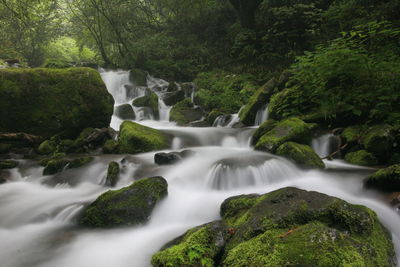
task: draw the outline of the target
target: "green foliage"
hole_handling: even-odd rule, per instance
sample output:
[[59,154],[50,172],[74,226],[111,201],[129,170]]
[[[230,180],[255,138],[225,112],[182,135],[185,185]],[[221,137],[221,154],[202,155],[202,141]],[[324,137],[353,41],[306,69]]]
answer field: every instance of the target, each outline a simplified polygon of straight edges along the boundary
[[78,44],[74,38],[64,36],[48,44],[45,50],[45,55],[47,59],[46,64],[49,60],[56,61],[67,62],[71,63],[71,62],[75,63],[82,62],[97,62],[98,60],[95,52],[87,47],[82,45],[78,45]]
[[352,164],[364,166],[373,166],[378,164],[378,161],[375,156],[371,153],[365,150],[358,150],[360,151],[352,152],[346,154],[345,159],[347,162]]
[[197,103],[204,107],[206,110],[210,110],[216,109],[224,113],[237,113],[241,106],[245,104],[254,91],[257,86],[255,85],[253,76],[248,74],[241,74],[241,75],[229,73],[224,71],[214,71],[212,72],[208,72],[200,73],[194,81],[198,88],[195,98]]

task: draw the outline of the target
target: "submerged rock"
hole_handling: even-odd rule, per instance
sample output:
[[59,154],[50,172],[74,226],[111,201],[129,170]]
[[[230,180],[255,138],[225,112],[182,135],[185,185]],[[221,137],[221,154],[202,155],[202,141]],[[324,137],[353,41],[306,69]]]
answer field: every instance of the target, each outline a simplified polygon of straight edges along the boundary
[[129,104],[125,104],[115,107],[115,112],[114,112],[116,116],[123,120],[134,120],[135,118],[135,114],[133,109],[131,105]]
[[110,162],[108,166],[106,181],[106,185],[109,186],[113,187],[117,184],[120,170],[119,165],[117,162]]
[[296,143],[294,142],[287,142],[278,147],[276,153],[277,155],[285,157],[293,161],[301,166],[305,168],[318,168],[322,169],[326,166],[321,159],[314,151],[310,146]]
[[63,137],[74,138],[86,127],[108,127],[113,111],[114,100],[107,90],[98,71],[88,68],[72,68],[68,69],[0,69],[0,120],[0,132],[15,132],[19,131],[42,136],[47,138],[60,133]]
[[365,182],[365,186],[369,188],[372,188],[388,192],[399,192],[400,190],[400,164],[396,164],[383,169],[381,169],[376,172],[368,177]]
[[79,224],[83,226],[95,228],[100,227],[105,228],[141,224],[147,222],[151,215],[152,211],[157,203],[167,196],[168,191],[167,189],[168,185],[165,179],[161,177],[153,177],[139,180],[135,182],[131,185],[118,190],[106,192],[97,198],[96,201],[89,205],[84,211],[81,218],[79,220]]
[[165,149],[169,147],[169,137],[165,134],[158,130],[138,124],[133,122],[126,121],[121,124],[118,139],[118,149],[119,153],[128,153],[132,154],[152,151]]
[[371,153],[365,150],[358,150],[360,151],[351,152],[345,155],[345,161],[351,164],[359,165],[364,166],[373,166],[378,164],[378,161],[375,156]]
[[157,267],[162,266],[316,266],[395,266],[394,259],[394,251],[390,235],[384,227],[379,222],[375,213],[367,208],[359,205],[352,205],[340,199],[315,192],[309,192],[294,188],[286,188],[262,195],[243,195],[229,198],[222,203],[221,208],[222,220],[203,225],[190,229],[182,236],[166,244],[161,250],[152,256],[152,264]]
[[187,125],[191,122],[197,121],[202,119],[204,117],[204,113],[202,109],[198,107],[195,107],[189,98],[186,98],[186,99],[174,105],[170,112],[170,120],[175,122],[179,125],[182,126]]
[[301,120],[297,118],[290,118],[279,122],[270,130],[273,124],[268,125],[268,120],[262,127],[269,131],[265,133],[260,137],[255,146],[255,150],[259,150],[274,153],[278,147],[284,143],[284,142],[291,141],[305,144],[309,144],[311,140],[311,130],[313,126],[312,124],[308,124]]

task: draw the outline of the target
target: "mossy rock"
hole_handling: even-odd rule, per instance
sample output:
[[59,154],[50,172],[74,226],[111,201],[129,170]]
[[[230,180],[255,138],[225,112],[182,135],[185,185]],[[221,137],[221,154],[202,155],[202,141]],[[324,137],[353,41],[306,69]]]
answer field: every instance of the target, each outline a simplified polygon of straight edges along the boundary
[[259,126],[253,135],[251,139],[251,143],[253,146],[256,145],[260,138],[266,133],[270,131],[275,127],[277,122],[276,121],[272,119],[269,119]]
[[136,107],[149,107],[152,112],[155,119],[158,119],[159,117],[158,98],[157,94],[153,93],[151,93],[151,94],[140,97],[133,100],[132,105]]
[[106,228],[142,224],[148,221],[155,206],[159,202],[167,195],[167,189],[168,185],[165,179],[161,177],[153,177],[139,180],[135,182],[131,185],[118,190],[106,192],[100,196],[84,210],[83,214],[78,223],[80,225],[92,228]]
[[185,94],[182,90],[178,90],[176,91],[168,92],[164,94],[163,94],[162,98],[165,104],[169,106],[172,106],[181,101],[185,99]]
[[368,151],[372,153],[382,162],[388,162],[391,152],[393,149],[395,141],[394,134],[394,130],[392,126],[385,124],[381,125],[376,125],[370,128],[363,134],[361,142],[364,147]]
[[124,104],[116,107],[115,108],[114,114],[118,117],[123,120],[134,120],[135,118],[135,114],[133,109],[131,105],[129,104]]
[[274,92],[275,87],[277,86],[278,82],[275,78],[273,78],[270,80],[264,85],[257,90],[254,95],[250,98],[248,102],[242,110],[240,111],[239,116],[241,121],[246,125],[250,126],[254,125],[256,115],[259,109],[264,105],[268,103],[271,96]]
[[16,168],[19,164],[19,162],[14,160],[0,160],[0,169],[11,169]]
[[5,154],[10,152],[12,148],[12,145],[10,144],[4,143],[0,143],[0,154]]
[[23,132],[42,136],[48,138],[56,134],[69,138],[75,138],[86,127],[108,127],[113,111],[114,100],[107,90],[98,71],[88,68],[72,68],[68,69],[0,69],[0,132]]
[[46,165],[43,171],[43,175],[45,176],[48,175],[52,175],[60,172],[63,171],[70,162],[70,161],[64,158],[56,158],[54,159],[50,159],[50,160],[46,162]]
[[147,74],[145,71],[138,69],[131,69],[129,74],[129,78],[132,83],[137,86],[141,86],[143,87],[147,86]]
[[376,157],[371,153],[365,150],[358,150],[360,151],[351,152],[345,155],[345,161],[351,164],[359,165],[364,166],[373,166],[378,164],[378,161]]
[[224,113],[218,110],[212,110],[211,112],[207,114],[206,118],[207,122],[211,125],[213,125],[213,124],[218,117],[221,116],[225,115]]
[[114,154],[118,153],[118,142],[114,140],[107,140],[102,148],[103,153],[106,154]]
[[40,144],[37,150],[38,153],[41,154],[45,155],[55,153],[57,149],[57,145],[55,141],[50,140],[46,140]]
[[377,189],[382,191],[391,192],[399,192],[400,190],[400,164],[396,164],[383,169],[381,169],[377,171],[366,179],[365,182],[366,187],[371,188]]
[[80,157],[82,158],[77,158],[70,161],[67,168],[70,169],[75,168],[79,168],[93,161],[94,159],[94,157]]
[[158,130],[148,127],[132,122],[126,121],[121,124],[118,139],[118,149],[119,153],[128,153],[133,154],[165,149],[169,147],[169,136],[163,133]]
[[[311,140],[311,130],[313,127],[313,125],[305,123],[305,122],[297,118],[291,118],[278,122],[275,127],[267,132],[263,135],[261,137],[256,144],[255,149],[257,150],[275,153],[276,149],[285,142],[292,141],[304,144],[309,144]],[[265,128],[268,125],[264,125]]]
[[119,165],[117,162],[110,162],[108,166],[106,181],[106,185],[109,186],[113,187],[117,184],[120,170]]
[[294,142],[287,142],[278,147],[276,153],[277,155],[285,157],[293,161],[298,164],[302,167],[307,168],[318,168],[322,169],[326,166],[321,159],[314,151],[310,146],[296,143]]
[[285,188],[263,195],[243,195],[229,198],[222,203],[221,208],[222,220],[203,225],[190,229],[182,236],[169,243],[153,256],[151,263],[155,266],[320,266],[394,266],[394,251],[390,233],[380,224],[375,213],[367,208],[362,206],[350,204],[340,199],[315,192],[309,192],[294,188]]
[[190,98],[186,98],[186,99],[174,105],[170,112],[170,121],[175,121],[178,125],[183,126],[187,125],[191,122],[201,120],[204,116],[204,112],[198,107],[194,107],[193,103],[192,103]]

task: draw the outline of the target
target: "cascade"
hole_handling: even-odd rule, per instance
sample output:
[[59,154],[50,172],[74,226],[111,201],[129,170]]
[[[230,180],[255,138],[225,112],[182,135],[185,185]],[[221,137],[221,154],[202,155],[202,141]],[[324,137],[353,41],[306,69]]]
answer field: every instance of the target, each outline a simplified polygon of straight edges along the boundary
[[[154,164],[154,156],[158,151],[132,155],[97,155],[94,161],[81,168],[68,170],[52,176],[42,177],[43,167],[33,164],[31,159],[21,159],[19,168],[8,172],[9,182],[0,185],[0,254],[1,267],[23,267],[27,266],[40,267],[86,267],[90,266],[103,267],[135,267],[150,266],[151,255],[157,251],[167,242],[182,234],[190,228],[219,219],[220,204],[228,197],[242,194],[265,193],[284,187],[292,186],[308,190],[313,190],[341,198],[351,203],[364,205],[375,211],[384,225],[391,231],[397,254],[400,252],[400,219],[396,211],[380,201],[379,196],[375,197],[362,189],[362,179],[366,176],[365,169],[343,163],[337,165],[328,172],[320,170],[303,170],[281,157],[255,151],[249,145],[250,138],[254,132],[255,128],[230,128],[239,121],[237,114],[233,115],[231,121],[224,127],[208,127],[202,128],[180,127],[168,121],[167,111],[169,107],[162,106],[163,102],[159,101],[160,121],[156,121],[143,115],[138,123],[158,129],[173,136],[172,151],[188,149],[195,151],[192,155],[172,165],[158,166]],[[104,185],[109,161],[121,162],[121,176],[116,189],[129,185],[136,179],[158,175],[163,176],[168,182],[168,196],[155,208],[149,222],[144,225],[104,230],[96,229],[90,231],[76,227],[76,221],[82,208],[110,189]],[[117,104],[130,103],[132,99],[141,95],[141,89],[135,94],[126,94],[126,85],[131,85],[128,72],[118,71],[103,71],[101,75]],[[313,141],[313,147],[321,157],[330,152],[328,143],[331,135],[325,135]],[[148,88],[160,96],[168,84],[164,81],[148,76]],[[110,126],[117,129],[122,121],[114,115]],[[260,116],[260,123],[268,117]],[[267,106],[262,113],[267,115]],[[136,115],[141,111],[135,109]]]
[[268,104],[263,106],[257,111],[255,119],[255,126],[258,126],[265,122],[268,118]]

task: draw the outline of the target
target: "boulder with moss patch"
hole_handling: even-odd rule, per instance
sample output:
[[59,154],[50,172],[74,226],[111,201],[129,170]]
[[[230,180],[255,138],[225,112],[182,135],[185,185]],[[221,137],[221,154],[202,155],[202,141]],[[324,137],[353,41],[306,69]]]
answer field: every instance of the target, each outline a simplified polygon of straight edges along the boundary
[[251,139],[251,143],[253,146],[256,145],[260,138],[266,133],[270,131],[275,127],[277,122],[276,121],[272,119],[268,119],[268,120],[261,124],[257,129],[253,135]]
[[109,163],[107,173],[106,181],[106,185],[109,186],[113,187],[117,184],[120,170],[119,165],[118,163],[113,161]]
[[381,125],[376,125],[370,128],[363,134],[361,142],[364,147],[368,151],[372,153],[382,162],[388,162],[390,156],[394,146],[395,141],[394,134],[394,130],[392,126],[385,124]]
[[158,119],[159,117],[158,98],[157,94],[153,93],[151,93],[151,94],[140,97],[133,100],[132,105],[136,107],[149,107],[155,119]]
[[269,97],[273,94],[278,82],[275,78],[273,78],[270,80],[264,85],[257,90],[254,95],[250,98],[248,102],[242,110],[240,111],[239,116],[241,121],[246,125],[250,126],[254,125],[256,115],[259,109],[269,102]]
[[311,131],[313,127],[313,124],[308,124],[301,120],[297,118],[291,118],[278,122],[273,128],[262,135],[256,143],[255,148],[257,150],[275,153],[276,149],[285,142],[290,141],[306,144],[310,143],[311,139]]
[[167,189],[168,185],[165,179],[161,177],[153,177],[139,180],[135,182],[131,185],[118,190],[112,191],[111,190],[101,195],[91,204],[85,209],[82,216],[79,220],[79,224],[83,226],[94,228],[102,227],[103,228],[141,224],[147,222],[151,215],[153,209],[168,193]]
[[186,98],[186,99],[174,105],[170,112],[170,120],[176,122],[178,125],[183,126],[188,125],[190,122],[197,121],[203,118],[205,114],[204,113],[202,109],[193,105],[190,98]]
[[221,212],[222,220],[193,228],[188,231],[182,236],[165,245],[161,250],[152,256],[152,264],[157,267],[164,266],[315,266],[395,266],[395,256],[390,234],[380,223],[375,213],[366,207],[350,204],[340,199],[315,192],[309,192],[294,188],[286,188],[262,195],[245,195],[232,197],[224,201],[221,206]]
[[298,164],[302,167],[307,168],[318,168],[322,169],[326,166],[321,159],[314,151],[310,146],[296,143],[294,142],[287,142],[278,147],[276,153],[277,155],[285,157],[293,161]]
[[113,111],[114,100],[107,90],[98,72],[88,68],[73,68],[69,69],[0,69],[0,132],[17,132],[21,131],[42,136],[46,138],[59,134],[65,137],[76,137],[84,127],[108,127]]
[[119,153],[128,153],[133,154],[165,149],[169,147],[170,137],[158,130],[138,124],[133,122],[126,121],[121,124],[118,139],[118,149]]
[[378,164],[378,161],[375,156],[371,153],[365,150],[358,150],[360,151],[351,152],[345,155],[345,161],[351,164],[359,165],[364,166],[373,166]]
[[383,169],[381,169],[377,171],[368,177],[365,182],[366,187],[370,188],[374,188],[380,190],[390,192],[399,192],[400,190],[400,164],[396,164]]
[[114,114],[118,117],[123,120],[134,120],[135,118],[135,114],[133,109],[131,105],[129,104],[124,104],[116,107],[115,108]]

